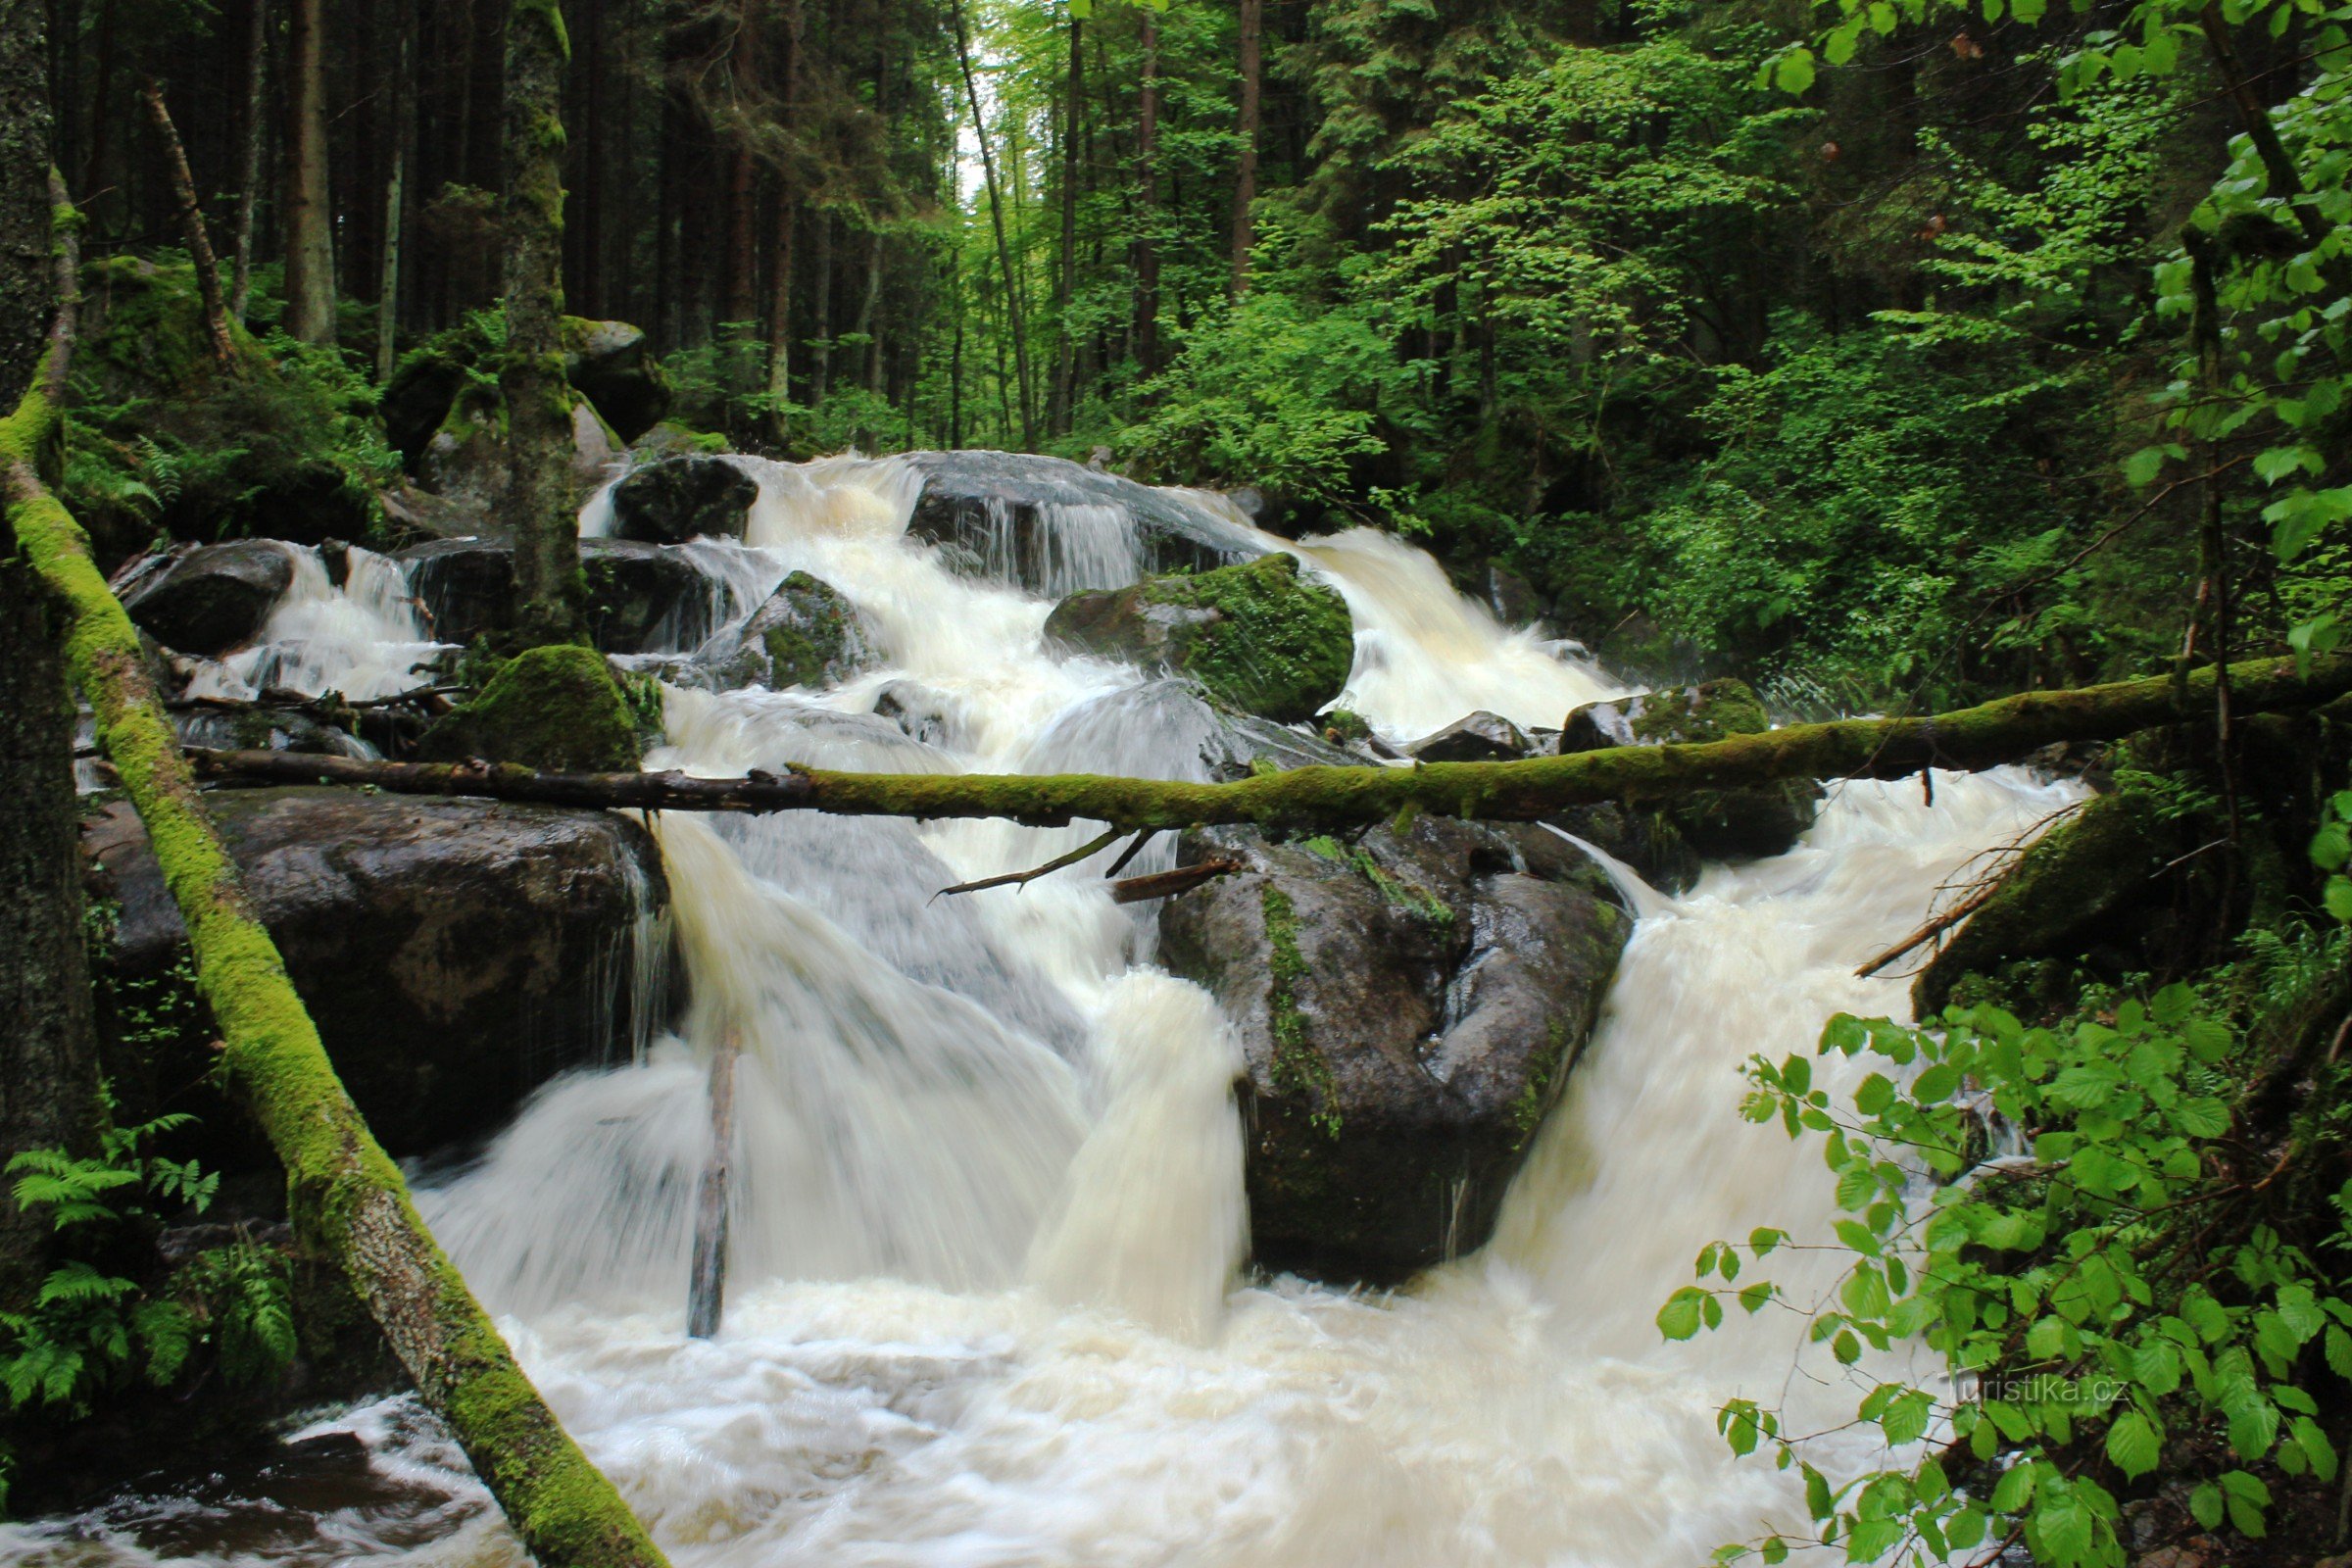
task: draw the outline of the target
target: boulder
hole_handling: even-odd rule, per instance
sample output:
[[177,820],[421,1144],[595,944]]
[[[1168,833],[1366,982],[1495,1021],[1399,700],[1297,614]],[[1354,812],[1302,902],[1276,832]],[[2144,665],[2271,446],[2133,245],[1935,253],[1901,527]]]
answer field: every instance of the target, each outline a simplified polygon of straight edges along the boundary
[[1206,570],[1265,553],[1265,543],[1237,512],[1216,505],[1213,498],[1151,487],[1094,467],[1052,457],[985,451],[916,452],[906,459],[922,479],[907,529],[910,536],[955,548],[976,572],[1050,594],[1125,586],[1148,573]]
[[[305,788],[209,791],[205,800],[342,1078],[379,1139],[398,1157],[480,1139],[504,1125],[533,1088],[566,1068],[626,1058],[656,1016],[658,917],[668,897],[658,851],[641,825],[620,813]],[[244,1117],[210,1091],[214,1030],[184,988],[185,932],[134,811],[119,801],[98,811],[83,828],[102,893],[119,906],[105,994],[137,1009],[113,1018],[108,1067],[128,1121],[175,1108],[196,1109],[207,1164],[234,1170],[271,1167],[270,1156]]]
[[1178,863],[1223,854],[1245,868],[1162,906],[1160,960],[1212,991],[1243,1038],[1250,1232],[1259,1263],[1335,1279],[1392,1282],[1484,1243],[1504,1191],[1587,1039],[1633,923],[1597,866],[1574,847],[1535,826],[1475,824],[1424,815],[1348,843],[1326,838],[1272,845],[1251,829],[1219,827],[1185,834]]
[[701,537],[743,538],[750,509],[760,494],[757,481],[739,466],[721,457],[696,454],[666,458],[635,467],[614,486],[611,495],[614,531],[620,538],[674,545]]
[[[1700,744],[1771,729],[1770,719],[1752,690],[1740,681],[1728,678],[1588,705],[1568,715],[1557,744],[1562,755],[1625,745]],[[1819,785],[1809,780],[1788,780],[1740,789],[1694,791],[1679,794],[1658,812],[1692,853],[1704,858],[1761,858],[1785,853],[1813,821],[1823,793]]]
[[[497,351],[478,318],[436,334],[401,358],[378,403],[389,442],[414,465],[469,386],[488,392]],[[665,373],[647,358],[645,333],[629,323],[567,318],[563,322],[567,375],[572,387],[588,400],[622,442],[634,441],[658,423],[669,407],[670,389]]]
[[881,659],[854,604],[830,585],[807,573],[794,570],[729,639],[727,648],[699,653],[689,677],[693,683],[716,691],[758,685],[778,691],[793,687],[821,687],[838,683],[880,664]]
[[1986,903],[1954,932],[1913,982],[1914,1008],[1923,1018],[1940,1010],[1964,977],[2043,960],[2086,961],[2089,967],[2111,977],[2148,968],[2163,943],[2150,940],[2176,919],[2174,897],[2151,897],[2167,867],[2186,847],[2178,821],[2165,819],[2151,797],[2136,792],[2094,797],[2027,847]]
[[[478,518],[481,531],[495,527],[513,480],[505,401],[495,386],[468,381],[421,451],[416,463],[419,485],[447,505],[438,510]],[[621,456],[621,446],[590,403],[580,399],[571,405],[572,448],[567,472],[575,506],[601,487]]]
[[1254,561],[1192,575],[1157,576],[1119,590],[1091,590],[1072,595],[1057,606],[1046,624],[1047,635],[1076,650],[1188,675],[1223,703],[1283,722],[1304,720],[1337,697],[1346,683],[1353,660],[1353,627],[1346,602],[1337,592],[1303,575],[1294,557],[1271,553]]
[[[584,539],[579,548],[588,597],[586,622],[599,650],[628,655],[694,645],[707,636],[714,614],[713,585],[682,551],[629,540]],[[395,559],[411,566],[414,588],[432,618],[433,634],[442,641],[465,644],[483,634],[512,628],[515,605],[512,544],[505,540],[477,536],[433,541],[399,552]]]
[[124,607],[134,623],[175,652],[213,658],[254,641],[272,609],[292,581],[294,563],[288,547],[272,540],[254,539],[185,549],[143,567],[119,585]]
[[1404,755],[1425,762],[1516,760],[1529,755],[1534,748],[1528,736],[1508,719],[1481,710],[1422,739],[1403,746]]
[[427,760],[459,760],[475,758],[515,762],[550,771],[618,771],[636,768],[640,754],[635,720],[602,655],[588,648],[566,644],[532,648],[505,663],[477,695],[435,722],[418,743],[418,758]]

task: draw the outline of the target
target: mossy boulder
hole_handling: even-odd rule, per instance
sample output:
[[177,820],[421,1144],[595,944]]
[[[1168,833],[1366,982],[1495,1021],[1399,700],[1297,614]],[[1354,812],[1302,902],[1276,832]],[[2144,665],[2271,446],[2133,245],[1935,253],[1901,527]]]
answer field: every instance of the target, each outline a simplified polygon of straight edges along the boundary
[[[1557,744],[1560,754],[1572,754],[1617,746],[1702,744],[1772,728],[1761,702],[1744,682],[1726,678],[1584,706],[1568,715]],[[1668,829],[1691,855],[1706,858],[1752,858],[1784,854],[1813,822],[1823,794],[1819,785],[1811,780],[1786,780],[1742,789],[1690,791],[1680,795],[1658,811],[1650,857],[1663,864],[1675,858],[1663,844]],[[1570,822],[1562,823],[1582,836],[1594,837]]]
[[660,544],[676,544],[703,537],[743,538],[752,505],[758,500],[759,484],[741,466],[720,457],[693,454],[665,458],[635,467],[614,486],[611,498],[616,536]]
[[759,684],[772,690],[832,685],[876,666],[881,659],[857,608],[834,587],[803,571],[792,572],[732,637],[724,651],[707,651],[688,677],[696,684],[721,691]]
[[[381,394],[382,416],[389,441],[411,463],[416,462],[468,387],[486,391],[494,385],[497,357],[504,345],[503,324],[494,315],[480,313],[429,338],[402,358]],[[566,371],[570,382],[624,444],[642,436],[662,419],[670,403],[670,386],[664,371],[647,356],[645,333],[629,323],[565,318],[563,324]]]
[[397,460],[374,425],[371,389],[333,355],[273,338],[267,346],[232,322],[233,361],[225,366],[215,357],[191,269],[119,257],[93,263],[83,271],[84,311],[75,360],[75,405],[63,496],[77,514],[87,514],[109,559],[156,531],[197,542],[255,535],[307,543],[370,537],[378,518],[375,491],[397,477]]
[[[696,646],[710,633],[716,600],[712,583],[683,551],[617,539],[583,539],[580,544],[581,568],[587,591],[586,620],[594,646],[607,653],[633,654]],[[395,559],[411,568],[413,582],[439,641],[466,644],[481,636],[514,629],[516,605],[512,543],[504,539],[472,537],[432,541],[399,552]]]
[[550,771],[619,771],[636,767],[640,754],[635,722],[624,698],[603,657],[588,647],[566,644],[530,649],[503,665],[479,694],[435,723],[419,741],[419,756],[428,760],[456,760],[473,758],[517,762]]
[[1253,1249],[1261,1265],[1342,1280],[1389,1283],[1484,1244],[1504,1191],[1588,1039],[1633,923],[1596,865],[1578,849],[1534,825],[1468,823],[1426,815],[1353,839],[1271,843],[1250,828],[1208,828],[1184,835],[1179,863],[1227,855],[1244,869],[1164,905],[1160,919],[1162,962],[1210,989],[1240,1032],[1245,1053],[1246,1170]]
[[[1961,925],[1913,982],[1913,1004],[1922,1017],[1941,1009],[1968,976],[1997,977],[2024,998],[2049,990],[2048,963],[2081,964],[2111,979],[2146,966],[2152,924],[2170,921],[2173,899],[2151,896],[2186,837],[2145,793],[2128,792],[2093,798],[2043,833],[2018,858],[1987,902]],[[2079,977],[2070,972],[2060,990],[2079,996]]]
[[[503,396],[494,384],[468,381],[416,462],[419,483],[428,492],[476,520],[477,529],[496,529],[512,483],[512,455],[508,415]],[[621,457],[621,444],[587,399],[573,398],[570,410],[572,442],[566,472],[574,505],[585,501],[604,481]]]
[[1058,605],[1046,624],[1047,635],[1072,649],[1188,675],[1222,703],[1286,723],[1308,719],[1340,695],[1353,662],[1353,626],[1345,601],[1336,591],[1303,575],[1295,557],[1278,553],[1198,574],[1152,577],[1126,588],[1076,593]]

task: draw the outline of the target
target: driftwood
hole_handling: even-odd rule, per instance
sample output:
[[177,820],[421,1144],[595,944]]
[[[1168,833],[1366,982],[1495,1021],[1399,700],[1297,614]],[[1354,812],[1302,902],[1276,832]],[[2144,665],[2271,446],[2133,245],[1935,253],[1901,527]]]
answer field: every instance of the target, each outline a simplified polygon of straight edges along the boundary
[[1240,870],[1244,862],[1232,858],[1214,858],[1190,865],[1114,881],[1110,885],[1114,903],[1129,904],[1178,896],[1218,877]]
[[[196,771],[208,777],[371,785],[387,791],[647,809],[768,811],[790,809],[918,818],[1000,817],[1041,827],[1091,819],[1122,832],[1242,822],[1278,831],[1379,823],[1415,810],[1465,818],[1539,820],[1568,807],[1611,801],[1657,802],[1691,789],[1734,788],[1783,779],[1904,778],[1931,767],[1978,769],[2009,762],[2056,742],[2111,739],[2210,713],[2216,674],[2208,667],[2180,680],[2162,677],[2070,690],[2029,692],[1936,716],[1803,724],[1703,744],[1620,747],[1514,761],[1439,763],[1402,767],[1316,765],[1218,784],[1085,775],[882,774],[805,769],[723,780],[677,773],[547,774],[514,764],[376,762],[247,751],[191,753]],[[2313,659],[2305,671],[2291,659],[2245,661],[2230,669],[2234,709],[2239,714],[2313,708],[2352,692],[2352,655]]]
[[0,422],[0,504],[19,547],[63,610],[68,663],[93,708],[97,736],[142,821],[188,932],[198,990],[210,1004],[222,1038],[221,1063],[283,1164],[297,1232],[334,1258],[430,1407],[443,1417],[528,1551],[545,1568],[663,1568],[664,1560],[618,1494],[564,1433],[415,1209],[406,1183],[344,1090],[237,868],[215,830],[149,672],[136,630],[92,562],[83,532],[42,480],[39,464],[58,438],[76,301],[73,220],[60,193],[59,316],[42,370],[15,413]]

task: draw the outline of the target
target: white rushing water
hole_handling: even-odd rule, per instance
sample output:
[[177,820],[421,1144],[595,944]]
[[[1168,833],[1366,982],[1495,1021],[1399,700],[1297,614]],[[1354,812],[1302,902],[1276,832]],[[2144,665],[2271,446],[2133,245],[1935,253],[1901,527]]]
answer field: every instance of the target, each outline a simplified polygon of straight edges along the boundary
[[[1204,991],[1153,969],[1151,915],[1111,905],[1092,864],[1015,891],[933,901],[947,883],[1036,865],[1091,836],[980,822],[671,817],[661,825],[693,1008],[640,1062],[552,1085],[470,1171],[422,1196],[425,1211],[561,1416],[682,1566],[1539,1565],[1624,1568],[1689,1563],[1801,1508],[1768,1462],[1733,1462],[1714,1427],[1722,1400],[1746,1394],[1815,1416],[1851,1414],[1847,1374],[1799,1350],[1799,1317],[1775,1311],[1682,1347],[1661,1344],[1652,1317],[1705,1242],[1766,1224],[1820,1233],[1833,1206],[1817,1152],[1736,1114],[1747,1055],[1808,1050],[1832,1011],[1902,1012],[1904,981],[1853,975],[1965,860],[2025,835],[2069,796],[2008,771],[1937,777],[1931,807],[1916,784],[1840,786],[1803,843],[1776,860],[1711,870],[1684,897],[1647,896],[1596,1035],[1509,1195],[1493,1244],[1392,1296],[1344,1292],[1286,1278],[1248,1285],[1235,1038]],[[695,545],[740,617],[796,567],[835,584],[864,615],[889,666],[827,692],[669,692],[662,764],[719,775],[781,765],[1200,775],[1206,710],[1169,682],[1043,645],[1050,599],[950,567],[904,533],[918,482],[905,464],[837,460],[797,468],[766,464],[746,545]],[[1480,708],[1544,726],[1617,687],[1450,592],[1435,563],[1392,539],[1363,531],[1291,547],[1347,594],[1359,633],[1347,703],[1392,738],[1411,738]],[[196,1559],[502,1564],[519,1554],[436,1430],[395,1399],[314,1428],[351,1435],[416,1498],[404,1508],[343,1508],[269,1547],[205,1548]],[[740,1044],[731,1291],[716,1339],[682,1336],[691,1196],[709,1152],[705,1063],[726,1038]],[[54,1564],[170,1559],[130,1513],[82,1519],[83,1544],[0,1534],[0,1550]],[[1133,538],[1089,514],[1055,549],[1075,580],[1140,558]],[[1873,1455],[1827,1441],[1817,1460],[1850,1468]]]

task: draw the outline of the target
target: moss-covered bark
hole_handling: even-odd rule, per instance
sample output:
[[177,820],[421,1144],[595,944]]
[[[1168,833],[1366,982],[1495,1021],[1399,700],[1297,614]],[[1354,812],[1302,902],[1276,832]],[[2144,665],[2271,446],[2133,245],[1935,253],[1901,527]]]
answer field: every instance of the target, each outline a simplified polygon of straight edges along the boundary
[[137,808],[188,931],[198,983],[222,1033],[225,1065],[285,1166],[297,1226],[338,1261],[427,1401],[444,1416],[527,1548],[545,1565],[659,1565],[664,1560],[617,1494],[564,1432],[416,1212],[404,1181],[349,1099],[267,932],[253,912],[239,874],[204,813],[192,776],[143,662],[136,632],[94,566],[80,528],[40,481],[35,458],[57,435],[56,381],[45,377],[0,426],[0,491],[16,542],[68,615],[66,658],[95,709],[98,738]]
[[[2112,739],[2176,721],[2211,710],[2213,671],[2192,674],[2184,694],[2169,676],[2064,691],[2031,692],[1940,715],[1799,725],[1702,744],[1637,745],[1516,761],[1387,766],[1307,766],[1221,785],[1091,775],[895,775],[809,769],[739,779],[695,779],[682,774],[550,774],[517,767],[432,766],[253,753],[209,753],[203,764],[220,774],[334,780],[407,792],[661,809],[812,810],[841,814],[932,818],[998,817],[1048,827],[1087,819],[1132,830],[1244,822],[1278,831],[1381,822],[1407,811],[1497,820],[1539,820],[1569,807],[1606,801],[1658,802],[1690,790],[1743,786],[1779,779],[1902,778],[1928,767],[1977,769],[2009,762],[2056,742]],[[2308,709],[2352,691],[2352,656],[2335,656],[2300,673],[2291,660],[2246,662],[2232,666],[2233,698],[2239,713]]]

